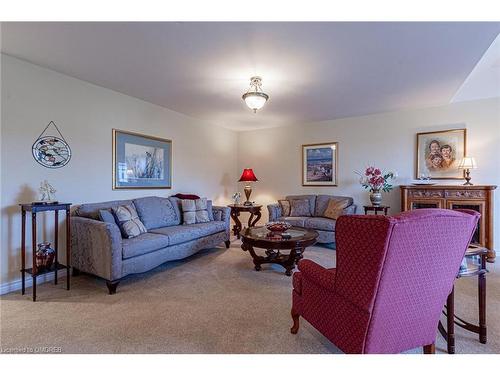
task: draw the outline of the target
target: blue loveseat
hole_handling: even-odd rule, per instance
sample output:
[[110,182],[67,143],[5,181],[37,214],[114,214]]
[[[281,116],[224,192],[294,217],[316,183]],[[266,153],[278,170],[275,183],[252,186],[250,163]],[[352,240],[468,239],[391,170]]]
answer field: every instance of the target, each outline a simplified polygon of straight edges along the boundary
[[[122,200],[80,205],[74,212],[71,219],[71,264],[74,274],[78,274],[80,271],[98,276],[106,280],[110,295],[115,293],[119,280],[126,275],[145,272],[154,268],[165,262],[185,258],[203,249],[213,247],[225,242],[227,248],[230,244],[230,211],[228,207],[212,207],[212,202],[208,200],[210,222],[187,225],[183,225],[179,199],[174,197],[165,198],[152,196],[129,200]],[[100,210],[108,210],[114,207],[133,203],[141,220],[148,231],[133,238],[123,239],[118,225],[100,220]]]
[[353,204],[353,200],[351,197],[327,195],[291,195],[285,197],[285,200],[308,200],[309,204],[309,216],[283,216],[281,205],[278,203],[268,205],[269,221],[285,221],[294,226],[316,230],[319,234],[317,241],[319,243],[328,244],[335,247],[335,228],[336,220],[330,219],[323,216],[330,199],[347,199],[349,205],[343,210],[343,214],[347,215],[356,213],[357,206]]

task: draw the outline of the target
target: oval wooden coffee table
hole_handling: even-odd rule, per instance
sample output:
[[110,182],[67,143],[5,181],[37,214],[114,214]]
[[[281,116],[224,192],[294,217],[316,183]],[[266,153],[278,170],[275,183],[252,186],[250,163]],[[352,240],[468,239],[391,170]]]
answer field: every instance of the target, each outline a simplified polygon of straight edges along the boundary
[[[313,230],[296,227],[291,228],[284,233],[290,237],[270,236],[270,232],[264,227],[251,227],[245,229],[241,234],[242,243],[241,248],[251,254],[256,271],[261,271],[261,264],[270,263],[279,264],[286,269],[285,274],[290,277],[293,269],[300,259],[302,259],[304,250],[315,243],[319,233]],[[260,248],[265,249],[266,256],[258,255],[253,248]],[[287,254],[282,253],[282,250],[290,252]]]

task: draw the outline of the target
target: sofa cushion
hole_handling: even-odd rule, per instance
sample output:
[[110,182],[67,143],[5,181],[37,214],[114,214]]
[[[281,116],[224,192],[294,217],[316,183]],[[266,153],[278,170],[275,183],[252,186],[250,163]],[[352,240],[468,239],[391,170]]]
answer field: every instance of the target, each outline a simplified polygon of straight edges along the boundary
[[316,199],[315,209],[313,217],[314,216],[319,217],[323,217],[326,210],[328,206],[330,199],[344,199],[348,200],[348,206],[352,205],[353,201],[352,197],[343,196],[325,195],[318,195]]
[[290,209],[291,211],[290,201],[286,200],[278,200],[278,202],[281,208],[282,215],[285,216],[290,216]]
[[304,227],[307,228],[316,230],[327,231],[335,231],[335,225],[336,221],[331,219],[318,217],[315,217],[311,218],[306,218],[304,223]]
[[290,201],[290,205],[291,207],[290,212],[290,216],[311,216],[312,214],[309,203],[307,199],[295,199]]
[[164,248],[169,246],[169,240],[168,236],[163,235],[159,234],[149,233],[143,233],[136,237],[128,239],[124,239],[122,242],[122,258],[126,259],[145,254]]
[[309,216],[313,216],[315,209],[316,195],[289,195],[291,196],[286,196],[285,199],[291,201],[291,200],[300,199],[307,199],[309,202],[311,215]]
[[121,231],[123,238],[131,238],[147,232],[147,230],[142,222],[139,218],[136,210],[133,203],[127,205],[119,206],[112,209],[118,225]]
[[188,225],[198,223],[205,223],[210,221],[207,208],[207,198],[201,198],[196,200],[182,200],[183,222],[184,225]]
[[193,240],[213,234],[225,231],[226,227],[224,221],[212,221],[210,222],[170,227],[159,228],[151,230],[152,233],[160,234],[168,236],[170,246]]
[[96,220],[100,220],[100,216],[99,211],[103,209],[109,209],[115,208],[122,205],[127,205],[132,203],[132,200],[117,200],[113,201],[109,201],[96,203],[91,203],[83,204],[78,207],[75,212],[76,216],[84,217]]
[[100,220],[106,223],[115,224],[117,224],[115,217],[111,209],[101,209],[103,210],[99,210],[99,214]]
[[293,226],[304,227],[304,224],[305,220],[309,217],[295,217],[290,216],[286,217],[281,217],[277,220],[280,221],[285,221],[289,223]]
[[178,225],[182,222],[178,211],[175,206],[175,202],[174,202],[168,198],[153,196],[138,198],[133,201],[139,216],[144,225],[148,230],[162,227]]

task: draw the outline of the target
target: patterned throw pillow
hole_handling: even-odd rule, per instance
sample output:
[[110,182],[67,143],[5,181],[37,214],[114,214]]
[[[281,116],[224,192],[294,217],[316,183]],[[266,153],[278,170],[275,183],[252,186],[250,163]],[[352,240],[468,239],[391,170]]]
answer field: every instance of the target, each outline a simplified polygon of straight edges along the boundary
[[307,216],[311,216],[310,208],[308,199],[295,199],[290,201],[291,208],[290,215],[290,216],[294,217]]
[[282,215],[283,216],[287,217],[290,216],[290,209],[291,211],[290,201],[286,200],[278,200],[279,205],[280,203]]
[[202,199],[190,200],[181,200],[183,215],[184,225],[209,222],[210,220],[207,207],[207,198],[200,198]]
[[336,219],[343,214],[343,210],[348,207],[350,203],[348,199],[330,199],[327,207],[325,211],[323,216],[330,219]]
[[119,227],[121,231],[124,238],[132,238],[147,232],[147,230],[144,225],[139,218],[136,210],[133,204],[127,204],[129,205],[124,205],[113,208],[113,212]]

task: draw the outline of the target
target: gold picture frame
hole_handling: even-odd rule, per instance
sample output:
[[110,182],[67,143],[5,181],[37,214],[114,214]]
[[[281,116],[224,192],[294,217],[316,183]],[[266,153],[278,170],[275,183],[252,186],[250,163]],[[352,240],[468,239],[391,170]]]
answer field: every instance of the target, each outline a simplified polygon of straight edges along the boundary
[[322,186],[338,186],[338,142],[329,142],[327,143],[306,144],[302,145],[302,186],[313,186],[317,187]]
[[112,190],[137,189],[171,189],[172,185],[172,140],[133,132],[116,129],[112,129]]
[[415,179],[424,178],[436,180],[464,179],[464,171],[458,169],[458,164],[463,157],[466,156],[466,128],[417,133],[416,146]]

